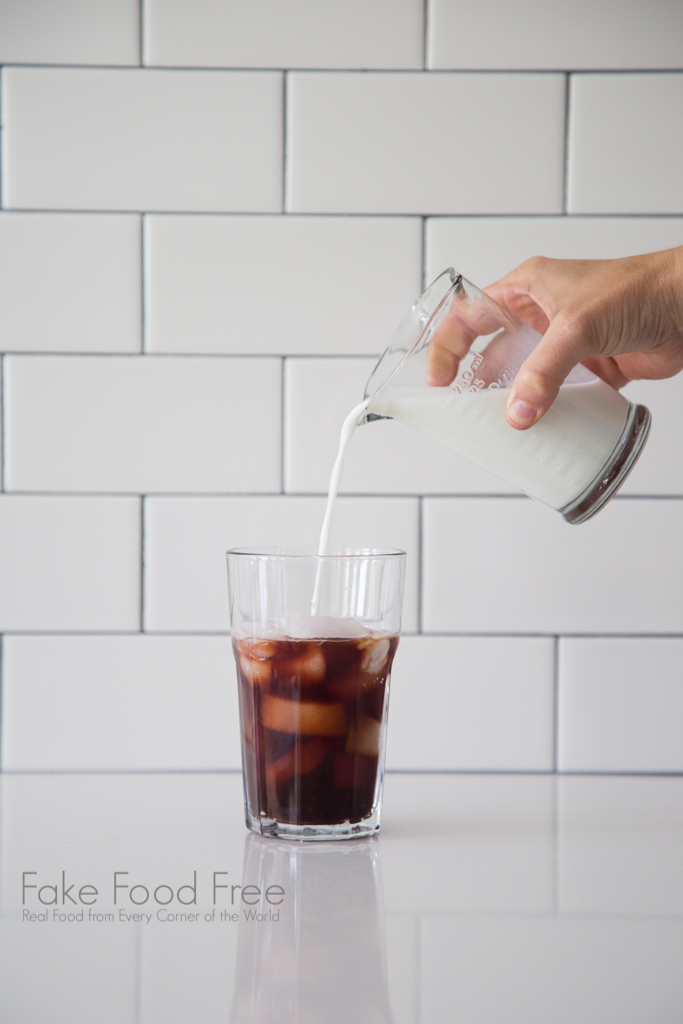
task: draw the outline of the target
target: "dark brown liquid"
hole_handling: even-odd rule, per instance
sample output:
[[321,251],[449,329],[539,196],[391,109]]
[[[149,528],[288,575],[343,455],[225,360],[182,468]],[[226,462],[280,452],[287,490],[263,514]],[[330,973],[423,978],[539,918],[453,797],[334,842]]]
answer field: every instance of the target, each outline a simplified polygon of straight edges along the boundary
[[372,813],[386,712],[387,684],[399,637],[376,634],[361,639],[279,640],[233,639],[239,681],[246,791],[252,814],[293,825],[322,825],[361,821]]

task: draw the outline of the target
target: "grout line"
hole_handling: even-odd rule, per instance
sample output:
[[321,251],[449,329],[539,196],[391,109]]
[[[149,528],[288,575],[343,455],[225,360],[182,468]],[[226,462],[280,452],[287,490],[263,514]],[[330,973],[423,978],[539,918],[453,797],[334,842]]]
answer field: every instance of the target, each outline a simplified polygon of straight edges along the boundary
[[553,772],[558,773],[559,717],[559,636],[555,636],[553,647],[553,727],[552,752]]
[[428,71],[429,55],[429,4],[430,0],[424,0],[423,21],[423,67],[424,71]]
[[289,76],[286,70],[283,74],[283,110],[282,133],[282,213],[287,214],[288,174],[288,92]]
[[[45,629],[31,630],[12,629],[5,631],[5,636],[20,637],[68,637],[74,639],[81,638],[137,638],[141,636],[140,630],[113,630],[101,629],[89,630],[77,629],[73,630],[63,629],[55,630]],[[190,631],[176,630],[167,631],[149,630],[144,632],[145,637],[172,638],[195,638],[199,639],[228,637],[231,632],[227,629],[219,631],[214,630],[200,631],[194,630]]]
[[[538,219],[559,220],[565,217],[565,213],[552,211],[540,212],[535,211],[508,213],[504,211],[429,211],[397,212],[326,211],[299,211],[285,216],[300,218],[337,219],[418,219],[422,218],[447,220],[468,219],[514,219],[519,220]],[[83,215],[119,216],[142,215],[173,217],[198,217],[229,218],[236,217],[259,218],[281,218],[286,215],[279,211],[248,210],[134,209],[43,207],[3,207],[7,212],[28,214]],[[577,220],[615,219],[630,220],[646,219],[667,221],[680,220],[683,215],[679,209],[666,212],[638,212],[628,211],[618,212],[608,211],[595,213],[579,212],[570,214],[571,218]]]
[[[579,777],[598,778],[640,778],[651,779],[670,778],[683,780],[683,772],[609,771],[566,771],[557,774],[541,770],[519,769],[390,769],[385,769],[385,775],[436,776],[493,776],[546,777],[550,779]],[[88,769],[41,768],[3,769],[0,774],[5,775],[29,776],[42,775],[64,776],[83,775],[111,776],[130,775],[242,775],[242,768],[144,768]]]
[[[283,352],[260,353],[203,352],[189,351],[170,352],[108,351],[101,352],[93,351],[17,350],[5,350],[5,354],[18,358],[49,358],[53,357],[66,358],[117,358],[137,360],[142,356],[147,360],[158,359],[176,359],[185,361],[190,359],[207,360],[248,360],[252,361],[267,360],[281,360],[284,356]],[[311,358],[347,358],[376,360],[377,356],[345,356],[316,356]]]
[[427,218],[426,216],[422,218],[421,245],[421,257],[422,265],[421,269],[422,273],[422,290],[424,291],[427,287],[426,275],[427,271],[426,249],[427,245]]
[[140,350],[139,354],[143,355],[147,354],[147,255],[146,232],[147,228],[146,219],[147,215],[142,214],[140,218],[140,277],[141,327]]
[[[188,498],[199,499],[243,499],[247,498],[268,499],[283,497],[309,499],[326,499],[328,491],[285,491],[279,490],[259,491],[154,491],[149,492],[118,490],[32,490],[12,489],[3,492],[13,496],[69,498],[92,497],[115,499],[144,497],[158,499]],[[364,499],[368,501],[401,500],[498,501],[512,500],[516,501],[529,500],[527,496],[501,493],[451,495],[410,492],[341,492],[338,500],[353,499]],[[617,495],[611,500],[622,502],[636,501],[677,502],[683,501],[683,495]],[[569,634],[570,635],[596,635],[588,633]],[[616,633],[603,635],[633,635]],[[552,632],[538,635],[554,635]]]
[[565,77],[564,136],[563,171],[563,182],[562,205],[563,213],[566,217],[568,213],[569,160],[570,101],[571,75],[568,73]]
[[[424,631],[421,635],[425,638],[471,638],[492,639],[499,638],[511,639],[520,638],[553,639],[558,638],[568,640],[576,639],[593,640],[617,640],[622,641],[631,639],[658,640],[668,639],[683,640],[683,632],[677,633],[638,633],[634,632],[620,633],[596,632],[592,633],[582,632],[565,632],[561,634],[535,631],[519,631],[513,632],[497,631],[451,631],[447,632],[431,631]],[[404,631],[404,635],[410,635],[408,631]]]
[[144,43],[145,39],[144,30],[144,6],[145,0],[139,0],[139,20],[138,24],[139,28],[139,64],[140,68],[144,68]]
[[657,771],[616,771],[564,770],[556,774],[543,769],[522,769],[518,768],[502,769],[488,769],[484,768],[466,769],[447,769],[385,768],[385,775],[407,775],[422,776],[426,775],[451,776],[507,776],[546,777],[552,780],[571,777],[610,778],[672,778],[683,779],[683,771],[673,771],[669,772]]
[[3,770],[1,774],[16,776],[39,776],[43,775],[60,776],[75,776],[82,775],[105,776],[140,775],[148,776],[153,775],[242,775],[242,767],[236,768],[118,768],[95,769],[91,768],[84,769],[46,768],[35,769],[29,768]]
[[[401,636],[422,639],[474,639],[487,640],[504,639],[508,640],[525,639],[545,640],[558,638],[556,634],[520,632],[513,633],[497,632],[455,632],[443,633],[428,631],[420,633],[403,628]],[[45,629],[13,629],[5,630],[5,636],[66,636],[74,638],[81,637],[140,637],[140,630],[120,629],[61,629],[57,630]],[[675,634],[629,634],[563,634],[558,639],[569,640],[575,639],[592,640],[613,640],[621,642],[633,639],[657,641],[666,640],[683,641],[683,633]],[[209,629],[153,629],[144,631],[145,636],[194,638],[221,637],[230,635],[227,627],[221,630]]]
[[[435,633],[429,632],[419,633],[415,631],[402,629],[401,636],[424,640],[436,639],[457,640],[553,640],[558,636],[545,633]],[[141,630],[75,629],[15,629],[5,630],[5,636],[24,637],[139,637]],[[592,633],[588,634],[568,634],[561,635],[561,640],[614,640],[622,643],[631,640],[649,640],[655,643],[661,640],[670,640],[683,641],[683,633],[667,634],[652,633],[644,634],[625,633],[617,634]],[[179,629],[165,630],[161,629],[143,630],[144,636],[149,637],[209,638],[230,636],[227,628],[223,630]]]
[[190,359],[255,360],[307,359],[312,360],[364,360],[370,366],[376,362],[381,353],[342,354],[328,354],[322,353],[318,355],[290,353],[278,351],[260,353],[246,352],[227,352],[167,351],[153,351],[149,352],[129,351],[49,350],[5,349],[4,354],[19,358],[51,357],[70,358],[113,358],[136,359],[143,355],[148,359],[167,359],[172,358],[185,360]]
[[[641,67],[617,66],[610,68],[577,68],[565,66],[523,67],[496,66],[481,68],[420,68],[399,66],[393,67],[335,67],[323,66],[295,67],[280,65],[259,66],[150,64],[142,65],[142,69],[152,73],[173,71],[181,74],[202,72],[207,73],[238,73],[259,74],[291,71],[301,75],[393,75],[424,76],[426,69],[430,75],[448,76],[533,75],[543,76],[563,74],[575,74],[599,76],[630,75],[634,76],[683,74],[683,65],[679,64],[662,67]],[[12,69],[98,71],[103,70],[140,71],[141,65],[126,63],[72,63],[5,61],[1,65]]]
[[[683,72],[683,66],[633,68],[628,66],[611,68],[581,69],[566,66],[522,67],[495,66],[480,68],[433,68],[397,66],[393,67],[370,67],[364,66],[340,67],[320,66],[298,67],[279,65],[250,66],[228,65],[202,65],[107,63],[72,63],[4,61],[2,65],[11,69],[97,71],[103,70],[136,71],[143,69],[152,73],[172,71],[179,74],[198,73],[244,73],[256,75],[277,72],[293,72],[300,75],[375,75],[386,76],[391,75],[424,76],[426,70],[430,75],[449,76],[469,76],[532,75],[545,76],[572,73],[607,76],[620,74],[639,75],[668,75]],[[425,20],[428,22],[425,4]]]
[[140,633],[145,633],[145,528],[145,496],[141,496],[140,501],[140,575],[139,610],[140,620],[139,629]]

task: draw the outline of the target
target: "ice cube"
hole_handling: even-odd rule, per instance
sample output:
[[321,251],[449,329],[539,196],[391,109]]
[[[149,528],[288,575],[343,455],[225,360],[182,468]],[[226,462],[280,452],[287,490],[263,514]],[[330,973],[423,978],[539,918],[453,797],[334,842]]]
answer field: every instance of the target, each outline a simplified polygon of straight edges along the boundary
[[263,725],[267,728],[276,731],[304,735],[331,736],[343,736],[346,732],[346,718],[343,703],[326,703],[307,701],[299,701],[268,695],[263,701],[261,717]]
[[359,720],[357,729],[352,727],[348,735],[345,749],[347,753],[353,753],[376,757],[380,753],[381,731],[381,723],[370,716],[364,715]]
[[272,670],[272,662],[268,660],[250,657],[240,652],[239,657],[240,668],[243,675],[251,685],[264,685],[270,681]]
[[388,638],[383,637],[376,639],[369,638],[358,645],[363,649],[363,656],[361,662],[361,671],[371,674],[379,674],[385,664],[390,648],[390,642]]
[[289,615],[283,618],[281,623],[282,634],[295,639],[354,639],[368,636],[368,631],[357,619],[318,615],[302,616]]
[[278,665],[278,678],[282,681],[290,681],[304,684],[320,682],[324,678],[326,670],[326,662],[322,649],[316,643],[310,643],[298,654],[285,660]]
[[253,659],[261,660],[273,658],[277,650],[277,641],[270,639],[243,638],[237,641],[237,645],[240,652]]

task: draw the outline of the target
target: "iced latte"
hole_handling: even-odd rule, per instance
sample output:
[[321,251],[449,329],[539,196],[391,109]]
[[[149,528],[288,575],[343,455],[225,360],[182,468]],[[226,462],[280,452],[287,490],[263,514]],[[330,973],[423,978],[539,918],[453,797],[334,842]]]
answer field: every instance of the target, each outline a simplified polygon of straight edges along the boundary
[[[264,835],[317,839],[346,838],[372,834],[379,829],[390,676],[399,636],[405,554],[397,551],[302,556],[235,551],[228,554],[231,601],[232,639],[238,678],[246,822],[249,828]],[[314,593],[317,612],[310,610]]]
[[300,826],[358,822],[371,816],[376,802],[378,771],[383,752],[389,677],[399,636],[365,632],[361,636],[300,639],[285,636],[271,639],[236,637],[233,642],[238,670],[247,799],[257,817]]

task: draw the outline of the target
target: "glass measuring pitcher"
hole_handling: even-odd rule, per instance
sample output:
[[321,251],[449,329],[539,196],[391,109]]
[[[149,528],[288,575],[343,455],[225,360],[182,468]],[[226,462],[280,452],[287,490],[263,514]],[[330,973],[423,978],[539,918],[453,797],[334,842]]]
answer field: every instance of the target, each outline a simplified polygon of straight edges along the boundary
[[[413,305],[369,377],[364,394],[368,404],[363,422],[391,417],[440,442],[458,454],[487,469],[560,512],[569,523],[578,524],[593,516],[616,492],[637,460],[650,428],[651,416],[647,407],[635,405],[581,364],[568,375],[553,405],[538,423],[524,431],[511,428],[504,413],[511,384],[521,365],[542,336],[450,268],[439,276]],[[426,386],[427,347],[437,331],[457,342],[460,352],[469,346],[459,365],[456,378],[446,387]]]

